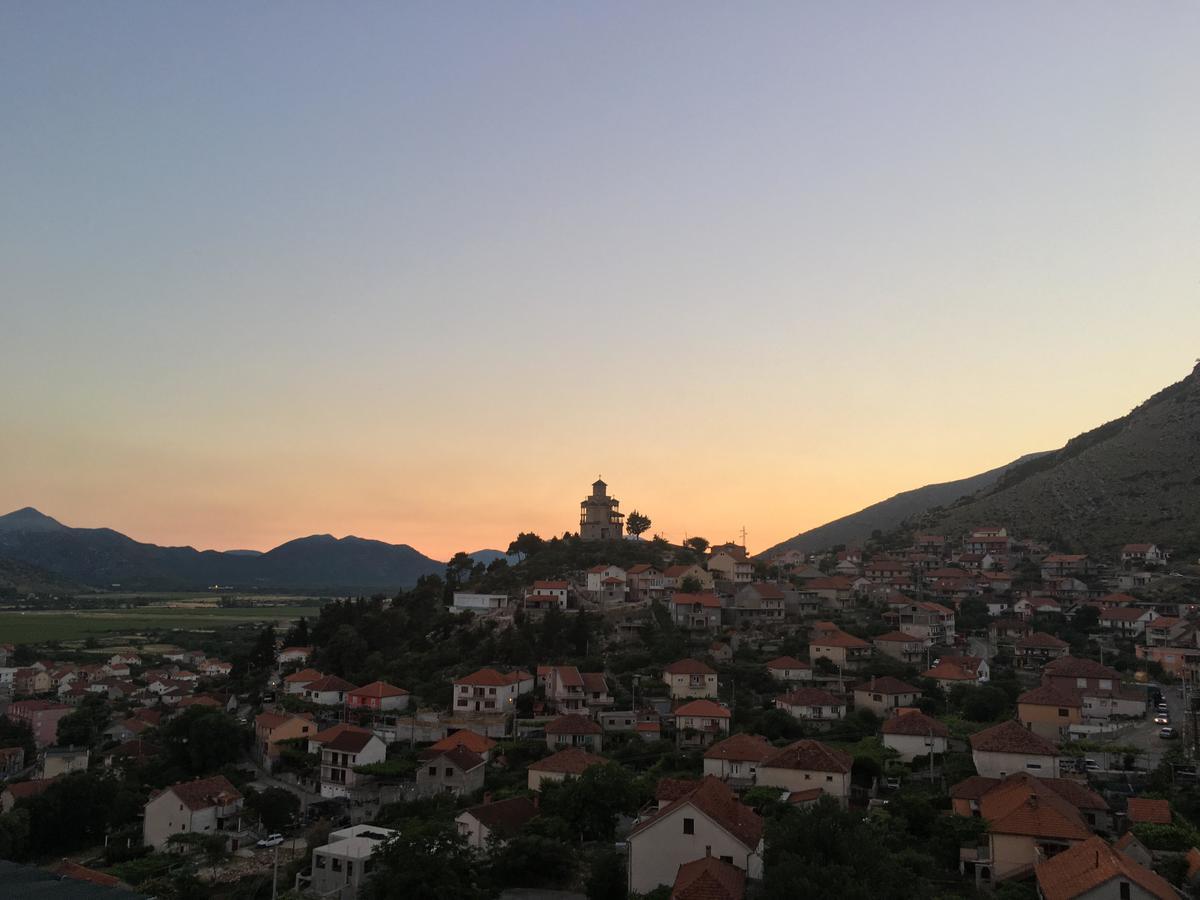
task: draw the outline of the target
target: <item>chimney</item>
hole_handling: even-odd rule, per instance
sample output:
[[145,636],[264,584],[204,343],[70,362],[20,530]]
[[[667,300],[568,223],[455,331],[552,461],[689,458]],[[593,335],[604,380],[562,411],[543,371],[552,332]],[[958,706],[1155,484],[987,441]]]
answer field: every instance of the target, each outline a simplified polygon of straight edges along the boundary
[[1095,866],[1098,870],[1100,864],[1099,855],[1098,849],[1095,852]]

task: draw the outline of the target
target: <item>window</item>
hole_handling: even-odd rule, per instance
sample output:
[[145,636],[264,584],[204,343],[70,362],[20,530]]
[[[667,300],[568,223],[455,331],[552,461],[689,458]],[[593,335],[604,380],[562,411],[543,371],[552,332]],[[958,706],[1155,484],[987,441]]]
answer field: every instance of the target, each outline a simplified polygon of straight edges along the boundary
[[332,871],[337,872],[342,872],[342,867],[341,858],[333,857],[331,861],[332,865],[331,864]]
[[1069,715],[1068,709],[1064,708],[1060,708],[1058,711],[1058,715],[1061,717],[1065,717]]
[[428,775],[431,777],[436,777],[438,771],[436,766],[430,766],[428,770]]
[[721,861],[731,865],[733,864],[733,860],[732,856],[720,856]]
[[326,857],[320,854],[316,854],[315,859],[315,868],[320,869],[326,869]]
[[1131,894],[1131,890],[1129,882],[1122,881],[1119,885],[1119,892],[1120,900],[1130,900]]
[[453,776],[454,772],[453,768],[447,767],[445,770],[445,776],[448,778]]
[[694,829],[695,821],[693,818],[683,818],[683,833],[691,835],[695,833]]
[[827,775],[826,777],[826,781],[830,783],[834,780],[833,779],[831,775]]

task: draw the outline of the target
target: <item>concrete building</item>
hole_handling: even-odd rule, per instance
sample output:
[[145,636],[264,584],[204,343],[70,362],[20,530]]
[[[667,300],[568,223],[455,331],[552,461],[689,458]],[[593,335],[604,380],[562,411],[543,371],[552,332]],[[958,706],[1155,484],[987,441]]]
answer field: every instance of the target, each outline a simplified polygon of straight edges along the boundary
[[993,778],[1002,778],[1017,773],[1025,773],[1039,777],[1057,778],[1060,753],[1057,745],[1033,733],[1016,720],[1010,720],[970,736],[973,760],[979,775]]
[[671,699],[709,698],[714,699],[718,696],[718,676],[716,671],[704,663],[690,657],[671,664],[664,669],[663,681],[669,686]]
[[944,754],[947,749],[947,743],[950,735],[949,730],[944,724],[915,710],[888,718],[882,725],[882,741],[884,746],[897,751],[901,762],[911,763],[915,757],[933,754]]
[[485,776],[485,764],[482,758],[464,747],[460,746],[453,749],[443,751],[427,750],[419,754],[420,763],[416,775],[417,788],[423,794],[448,792],[458,796],[466,796],[483,789]]
[[798,793],[817,790],[836,799],[844,806],[849,802],[853,758],[850,754],[828,746],[818,741],[805,739],[797,741],[783,748],[759,764],[755,784]]
[[332,900],[356,900],[364,883],[372,874],[372,857],[385,842],[397,833],[393,830],[371,825],[361,824],[330,833],[328,842],[314,849],[310,869],[297,875],[295,886],[297,891]]
[[32,732],[35,742],[39,748],[51,746],[57,742],[57,734],[58,722],[65,716],[72,712],[72,707],[61,703],[45,700],[25,700],[10,703],[5,713],[9,719],[27,724]]
[[464,612],[471,611],[479,614],[491,612],[506,608],[509,604],[509,597],[505,594],[487,594],[463,592],[454,592],[452,604],[449,608],[451,612]]
[[456,817],[457,830],[466,840],[468,847],[476,851],[484,851],[488,849],[492,840],[506,840],[516,833],[528,822],[538,815],[538,807],[534,801],[526,797],[517,797],[493,802],[487,795],[483,804],[466,809]]

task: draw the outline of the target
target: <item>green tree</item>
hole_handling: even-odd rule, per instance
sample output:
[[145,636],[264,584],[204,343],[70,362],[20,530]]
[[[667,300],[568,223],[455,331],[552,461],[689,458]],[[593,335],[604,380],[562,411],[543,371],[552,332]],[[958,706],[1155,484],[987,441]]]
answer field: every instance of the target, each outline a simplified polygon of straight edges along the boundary
[[697,593],[702,591],[702,585],[699,579],[693,575],[688,575],[681,580],[678,590],[682,593]]
[[245,806],[256,814],[263,825],[269,832],[285,828],[295,820],[299,814],[301,805],[298,796],[282,788],[271,787],[260,792],[251,788],[244,788]]
[[705,553],[710,545],[710,542],[705,538],[697,536],[686,539],[683,543],[684,546],[692,550],[696,553],[701,556]]
[[576,871],[575,853],[567,840],[566,824],[557,818],[542,816],[532,821],[506,840],[494,834],[488,852],[487,871],[491,889],[497,892],[509,887],[548,888],[567,887],[570,883]]
[[638,537],[650,528],[652,524],[652,520],[635,509],[626,517],[626,529],[631,534]]
[[521,532],[515,540],[511,542],[507,550],[508,555],[515,556],[520,560],[524,560],[535,555],[542,550],[546,542],[534,533],[525,533]]
[[429,900],[482,900],[487,894],[478,880],[479,868],[453,822],[411,820],[400,832],[384,844],[376,853],[376,873],[366,884],[362,896],[367,900],[407,900],[416,896]]
[[164,750],[174,763],[194,775],[206,774],[238,761],[249,743],[250,733],[225,712],[206,707],[194,706],[173,718],[159,729],[160,740]]
[[109,724],[109,709],[105,698],[95,694],[89,694],[82,701],[76,711],[65,716],[57,724],[57,741],[59,745],[82,747],[90,747],[95,743],[103,729]]
[[580,777],[545,786],[542,807],[546,814],[556,816],[565,821],[572,835],[577,835],[581,841],[596,840],[612,840],[619,814],[635,812],[642,798],[630,772],[618,763],[610,763],[589,767]]

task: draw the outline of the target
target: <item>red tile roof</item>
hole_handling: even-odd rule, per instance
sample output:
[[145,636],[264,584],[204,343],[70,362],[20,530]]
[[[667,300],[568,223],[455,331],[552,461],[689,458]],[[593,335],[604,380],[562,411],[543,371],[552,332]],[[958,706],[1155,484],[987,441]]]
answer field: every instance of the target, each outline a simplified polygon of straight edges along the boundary
[[531,771],[580,775],[589,768],[595,765],[605,764],[609,761],[603,757],[592,754],[578,748],[568,748],[531,764],[527,768]]
[[805,669],[811,669],[810,663],[802,661],[790,656],[783,656],[769,661],[765,666],[770,670]]
[[1169,801],[1165,799],[1139,798],[1129,798],[1127,806],[1127,816],[1131,824],[1145,823],[1170,825],[1172,821]]
[[713,744],[704,754],[705,759],[761,762],[763,760],[776,753],[776,748],[761,736],[744,733],[739,733]]
[[608,685],[605,677],[603,673],[581,673],[584,690],[589,693],[607,693],[608,689]]
[[445,751],[461,746],[479,755],[489,752],[497,746],[497,742],[492,739],[469,730],[464,729],[453,733],[431,745],[430,749],[437,751]]
[[1061,677],[1111,679],[1115,682],[1119,681],[1120,675],[1113,669],[1094,660],[1083,658],[1079,658],[1068,655],[1051,661],[1043,668],[1043,674]]
[[430,748],[418,754],[418,758],[424,762],[438,758],[445,759],[464,772],[472,771],[485,763],[482,757],[463,746],[457,746],[447,750],[437,750]]
[[532,677],[528,673],[520,672],[503,673],[491,668],[482,668],[471,674],[454,680],[453,684],[467,684],[481,686],[509,686]]
[[316,681],[324,677],[323,673],[311,668],[305,668],[285,677],[284,682],[290,684],[307,684],[311,682]]
[[513,798],[486,803],[466,809],[463,814],[470,815],[491,831],[503,836],[514,834],[526,823],[538,815],[538,808],[529,797],[515,797]]
[[1018,649],[1063,649],[1069,647],[1068,643],[1052,635],[1042,632],[1033,632],[1016,640],[1014,646]]
[[676,605],[700,605],[707,608],[720,608],[720,598],[714,593],[709,592],[691,593],[684,593],[676,592],[672,598],[672,603]]
[[810,637],[810,645],[815,646],[841,647],[849,649],[866,649],[872,646],[869,642],[839,630],[834,630]]
[[332,751],[357,754],[363,750],[375,736],[371,732],[365,733],[354,731],[344,731],[332,740],[323,745],[323,749]]
[[920,689],[891,676],[878,676],[854,687],[855,692],[877,693],[890,695],[913,694],[922,694]]
[[828,746],[816,740],[803,739],[786,746],[760,764],[764,767],[791,769],[795,770],[831,772],[845,774],[851,771],[853,757],[848,753]]
[[1017,720],[1009,720],[970,736],[970,743],[973,750],[984,752],[1021,753],[1034,755],[1059,756],[1060,752],[1057,746],[1027,729]]
[[731,718],[730,710],[720,704],[707,699],[697,699],[683,704],[674,710],[675,717],[688,717]]
[[1049,685],[1042,685],[1023,693],[1018,697],[1017,704],[1025,704],[1054,707],[1062,707],[1066,708],[1082,706],[1082,700],[1078,693],[1074,691]]
[[632,838],[652,827],[660,820],[670,815],[683,806],[690,805],[702,812],[747,848],[756,851],[762,839],[764,821],[753,809],[740,803],[729,787],[713,776],[705,776],[692,791],[669,804],[653,816],[635,826],[628,837]]
[[366,698],[383,698],[409,695],[409,691],[389,684],[382,681],[376,681],[348,692],[350,696]]
[[305,685],[305,690],[309,692],[347,692],[355,689],[355,685],[337,676],[329,675]]
[[893,631],[881,635],[875,636],[872,640],[876,642],[884,641],[885,642],[908,643],[923,643],[922,638],[899,631]]
[[691,862],[680,864],[669,900],[742,900],[745,895],[746,872],[731,864],[710,855]]
[[189,809],[196,811],[214,807],[228,806],[243,797],[223,774],[207,778],[178,783],[166,788],[179,798]]
[[692,658],[687,658],[671,664],[665,667],[664,672],[671,675],[717,675],[716,671],[704,663]]
[[1036,867],[1035,872],[1040,893],[1044,900],[1075,900],[1118,878],[1135,883],[1145,892],[1161,900],[1174,900],[1179,896],[1166,879],[1150,870],[1145,868],[1098,837],[1092,837],[1057,854]]

